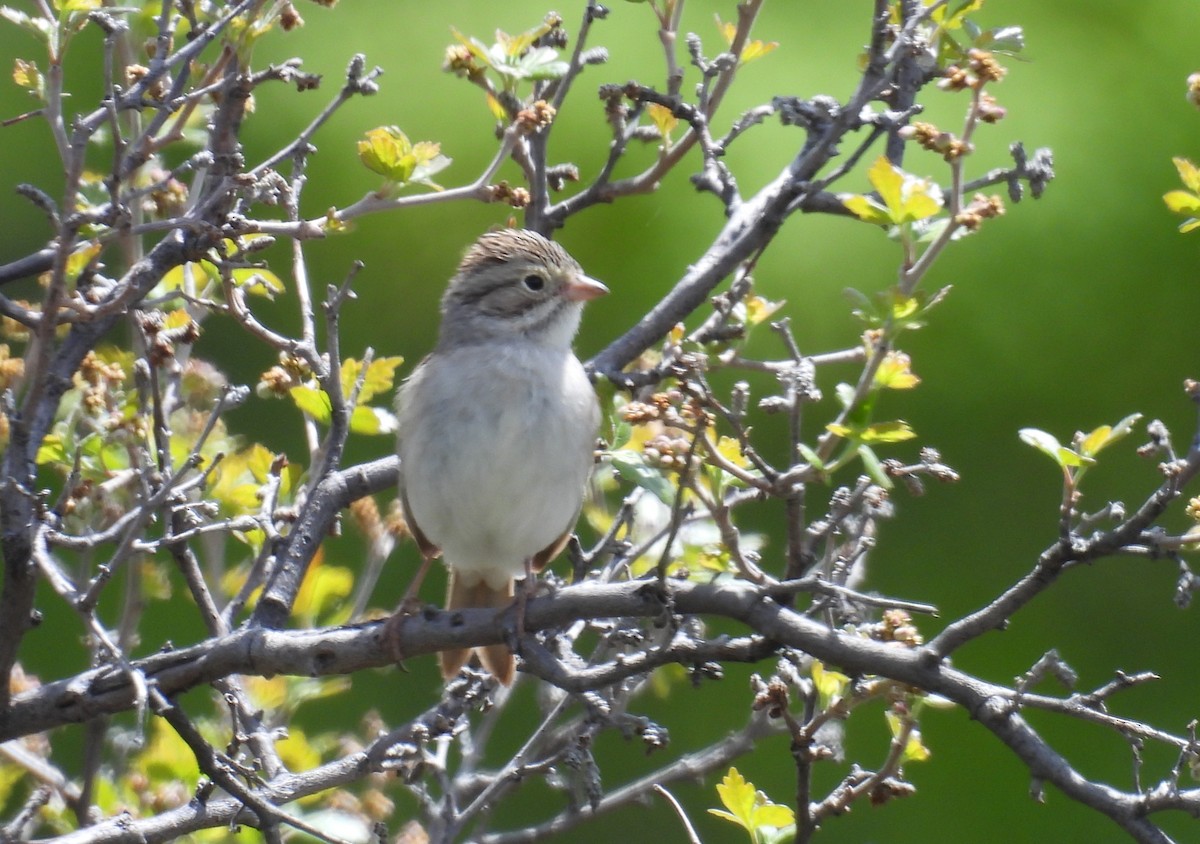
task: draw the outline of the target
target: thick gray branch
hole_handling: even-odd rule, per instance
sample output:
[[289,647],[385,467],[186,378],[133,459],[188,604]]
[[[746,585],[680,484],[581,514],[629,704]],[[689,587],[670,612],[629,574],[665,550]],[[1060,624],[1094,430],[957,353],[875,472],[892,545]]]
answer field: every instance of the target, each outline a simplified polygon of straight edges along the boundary
[[[804,651],[853,675],[881,675],[944,696],[960,705],[1015,753],[1037,779],[1053,784],[1070,797],[1105,814],[1138,842],[1170,841],[1145,817],[1151,807],[1200,812],[1200,790],[1178,791],[1170,800],[1158,794],[1152,805],[1145,795],[1124,792],[1083,777],[1020,716],[1017,692],[972,676],[939,661],[930,650],[874,641],[826,627],[771,600],[763,589],[742,582],[720,586],[672,583],[671,604],[677,613],[730,617],[778,643]],[[383,638],[382,621],[350,627],[303,631],[280,631],[250,628],[188,648],[145,658],[135,665],[168,696],[232,674],[321,676],[346,673],[389,664],[389,649]],[[107,667],[51,684],[16,699],[0,722],[0,741],[132,707],[134,695],[127,674]],[[528,602],[524,623],[528,633],[585,618],[656,617],[665,612],[661,594],[652,582],[636,582],[611,585],[583,584]],[[504,642],[507,622],[488,609],[453,613],[431,611],[404,621],[400,638],[406,652],[414,657],[446,648]]]
[[330,474],[320,482],[304,508],[297,523],[284,541],[269,579],[255,610],[252,624],[281,629],[286,623],[305,572],[319,545],[323,542],[342,509],[357,499],[396,487],[399,479],[399,457],[391,456]]

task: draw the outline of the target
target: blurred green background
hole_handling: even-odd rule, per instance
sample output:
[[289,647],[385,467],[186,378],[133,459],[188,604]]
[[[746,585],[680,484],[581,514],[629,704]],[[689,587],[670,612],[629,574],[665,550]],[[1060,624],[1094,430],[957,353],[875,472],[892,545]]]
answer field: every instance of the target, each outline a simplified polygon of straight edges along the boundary
[[[943,620],[977,608],[1026,571],[1055,535],[1059,487],[1056,467],[1017,439],[1018,428],[1034,425],[1064,438],[1137,411],[1164,420],[1183,449],[1194,434],[1195,410],[1180,390],[1184,377],[1197,377],[1197,234],[1181,237],[1160,196],[1177,185],[1172,155],[1200,157],[1200,114],[1184,100],[1185,79],[1195,68],[1200,7],[1188,0],[1073,3],[991,0],[977,17],[986,26],[1021,24],[1029,46],[994,93],[1010,114],[1000,125],[981,127],[969,173],[1005,165],[1010,141],[1053,148],[1058,176],[1042,200],[1023,202],[949,250],[930,275],[929,286],[955,285],[925,330],[903,338],[923,383],[917,391],[888,397],[888,413],[911,422],[920,439],[896,448],[896,456],[913,457],[919,444],[936,446],[963,479],[917,498],[896,492],[897,518],[884,526],[870,565],[870,588],[940,606]],[[259,161],[300,130],[332,95],[353,52],[386,69],[378,96],[351,101],[317,137],[305,200],[309,217],[355,200],[378,183],[356,160],[354,142],[367,128],[396,123],[414,140],[438,140],[455,163],[437,179],[448,186],[471,181],[494,152],[491,118],[477,89],[438,70],[451,26],[489,41],[493,28],[520,32],[552,7],[537,2],[445,0],[435,4],[359,0],[328,10],[304,3],[307,27],[263,42],[258,61],[303,57],[305,69],[325,75],[322,90],[300,95],[281,86],[261,89],[243,136],[249,161]],[[1170,563],[1116,558],[1073,573],[1021,613],[1008,631],[991,635],[956,655],[957,666],[998,682],[1010,681],[1052,646],[1079,671],[1084,690],[1105,683],[1116,669],[1157,671],[1162,681],[1117,697],[1112,710],[1180,734],[1198,713],[1194,649],[1200,618],[1172,604],[1176,570]],[[1122,841],[1113,825],[1050,789],[1045,806],[1028,798],[1028,775],[1001,745],[960,711],[928,713],[921,725],[933,759],[907,769],[918,795],[879,809],[861,805],[823,830],[823,842]],[[364,219],[348,234],[311,244],[308,255],[315,290],[340,282],[355,258],[366,262],[343,318],[343,351],[356,356],[366,346],[415,361],[432,346],[437,298],[466,243],[510,213],[501,206],[446,204]],[[701,254],[723,222],[719,203],[689,187],[694,155],[654,194],[595,208],[572,220],[559,237],[591,274],[608,282],[614,294],[590,306],[578,345],[591,355],[635,320]],[[873,228],[844,219],[797,216],[789,221],[755,274],[763,294],[784,300],[804,352],[852,346],[859,332],[842,290],[882,290],[894,281],[899,249]],[[726,120],[777,95],[848,97],[857,82],[856,60],[869,30],[869,4],[829,0],[768,0],[754,35],[782,43],[777,51],[745,68],[721,112]],[[600,82],[663,82],[655,19],[648,7],[613,0],[611,17],[594,28],[592,44],[609,48],[610,64],[587,69],[560,119],[551,156],[578,163],[586,179],[605,156],[608,136],[593,92]],[[61,178],[44,125],[29,121],[0,129],[1,263],[43,246],[48,227],[10,188],[27,181],[56,195]],[[750,698],[743,669],[725,681],[638,705],[671,729],[673,754],[697,748],[744,722]],[[438,691],[431,660],[417,660],[408,675],[385,672],[355,678],[353,692],[300,713],[314,728],[334,717],[350,724],[373,706],[392,724],[432,703]],[[1119,737],[1031,714],[1083,773],[1128,789],[1133,765]],[[746,195],[777,174],[802,142],[800,132],[769,121],[735,144],[727,160]],[[1092,511],[1114,497],[1135,506],[1160,480],[1155,464],[1135,457],[1131,438],[1086,479],[1084,507]],[[676,818],[658,800],[607,817],[570,835],[577,842],[682,838]],[[274,357],[229,326],[210,321],[197,350],[243,383],[253,383]],[[25,662],[47,680],[82,666],[83,650],[47,647],[79,629],[47,595],[48,622],[26,640]],[[294,408],[254,401],[228,418],[232,428],[277,450],[303,454]],[[786,742],[777,738],[737,767],[779,802],[790,802],[795,780]],[[666,760],[606,735],[598,746],[606,787],[614,787]],[[887,729],[878,710],[867,710],[849,723],[849,757],[871,768],[886,755]],[[702,812],[717,801],[711,781],[676,788],[706,841],[741,841],[739,832]],[[720,42],[712,16],[735,19],[734,0],[690,0],[683,29],[700,33],[711,55]],[[149,615],[142,647],[194,641],[201,632],[165,608]],[[95,39],[66,68],[79,108],[90,107],[98,85]],[[534,786],[502,809],[514,825],[540,817],[561,799]],[[389,607],[408,579],[416,554],[404,547],[377,591],[376,605]],[[928,118],[952,130],[959,124],[964,98],[930,91]],[[3,56],[35,58],[34,40],[5,24],[0,29]],[[941,159],[914,149],[905,163],[910,172],[945,179]],[[32,107],[8,79],[0,85],[0,118]],[[361,549],[351,538],[330,544],[329,562],[357,567]],[[349,462],[384,455],[392,445],[384,438],[352,442]],[[1146,783],[1165,775],[1174,755],[1157,747],[1147,752]],[[283,329],[294,324],[295,301],[287,296],[263,313]],[[780,511],[764,507],[750,526],[771,533]],[[1196,837],[1195,823],[1176,817],[1167,826],[1183,839]],[[853,370],[821,373],[826,394]],[[582,2],[556,4],[573,29]],[[820,780],[826,789],[845,771],[829,769]],[[861,173],[838,188],[867,189]],[[921,628],[931,636],[945,621],[925,619]],[[755,349],[780,354],[765,335]],[[68,729],[58,739],[68,749],[78,738]],[[654,153],[649,147],[631,157],[644,164]]]

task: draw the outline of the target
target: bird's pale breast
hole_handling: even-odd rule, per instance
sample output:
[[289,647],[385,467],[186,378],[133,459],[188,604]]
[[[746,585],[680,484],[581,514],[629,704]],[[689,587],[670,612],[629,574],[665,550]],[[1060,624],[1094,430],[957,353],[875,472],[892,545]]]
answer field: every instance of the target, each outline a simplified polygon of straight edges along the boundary
[[[467,578],[474,571],[497,586],[523,573],[525,560],[553,543],[576,519],[591,465],[600,411],[580,362],[568,351],[530,343],[466,346],[434,354],[404,386],[400,402],[400,452],[405,493],[412,516],[424,535],[443,550],[443,559]],[[435,368],[444,367],[456,375],[451,378],[430,378]]]

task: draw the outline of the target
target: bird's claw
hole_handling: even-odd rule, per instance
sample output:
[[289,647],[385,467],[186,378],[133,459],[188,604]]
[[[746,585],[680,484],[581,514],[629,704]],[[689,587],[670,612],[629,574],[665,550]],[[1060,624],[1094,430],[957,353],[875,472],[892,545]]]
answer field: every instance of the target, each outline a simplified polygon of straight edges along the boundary
[[423,610],[424,606],[416,597],[406,597],[386,621],[382,635],[384,645],[395,663],[402,664],[405,657],[402,644],[404,622],[410,617],[417,615]]

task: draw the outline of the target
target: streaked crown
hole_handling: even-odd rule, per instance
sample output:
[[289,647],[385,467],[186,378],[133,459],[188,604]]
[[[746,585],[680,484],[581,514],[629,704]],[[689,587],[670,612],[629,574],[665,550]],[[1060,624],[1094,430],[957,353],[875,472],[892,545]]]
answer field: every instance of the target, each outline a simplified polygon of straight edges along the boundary
[[583,302],[608,292],[604,285],[586,276],[580,266],[561,246],[530,230],[504,229],[484,234],[468,249],[442,299],[442,323],[438,347],[520,339],[568,348],[578,326]]

